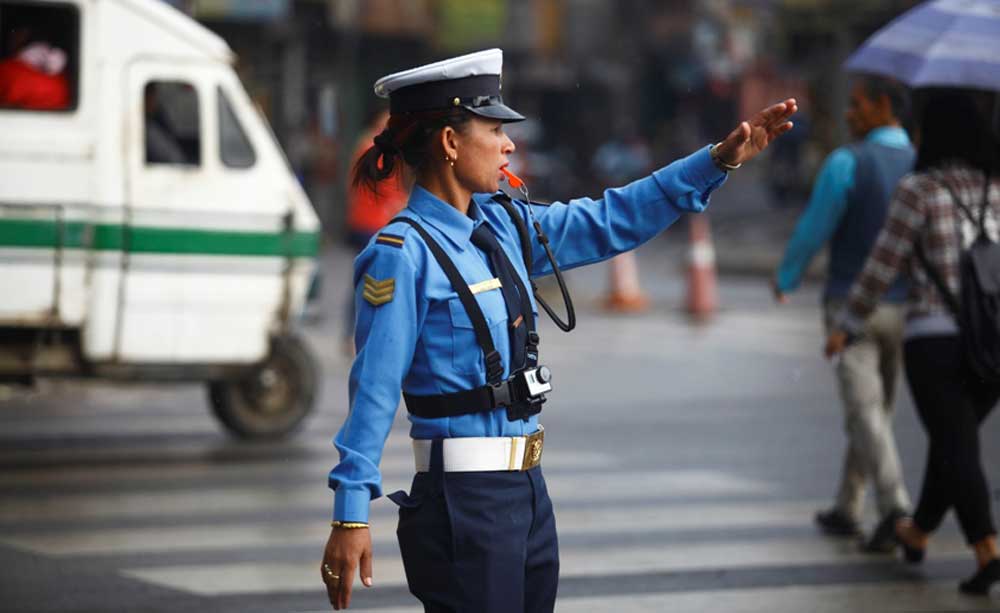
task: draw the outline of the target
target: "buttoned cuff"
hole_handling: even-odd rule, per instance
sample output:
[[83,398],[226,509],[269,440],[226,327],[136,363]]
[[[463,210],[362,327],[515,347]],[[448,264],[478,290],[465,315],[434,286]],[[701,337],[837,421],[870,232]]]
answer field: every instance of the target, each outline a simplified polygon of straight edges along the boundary
[[[684,199],[675,199],[675,205],[684,210],[691,212],[703,212],[707,206],[710,193],[724,183],[727,177],[727,173],[720,171],[713,162],[709,152],[711,146],[706,146],[701,149],[654,172],[652,176],[664,191],[668,194],[677,192],[678,183],[682,183],[697,193],[698,197],[693,198],[688,202]],[[679,171],[680,182],[677,176]]]
[[716,187],[726,179],[728,173],[719,169],[712,160],[710,152],[712,145],[708,145],[690,155],[683,160],[685,172],[688,177],[696,187],[707,189]]
[[356,490],[338,487],[335,491],[333,519],[340,521],[369,523],[369,506],[371,497],[368,489]]

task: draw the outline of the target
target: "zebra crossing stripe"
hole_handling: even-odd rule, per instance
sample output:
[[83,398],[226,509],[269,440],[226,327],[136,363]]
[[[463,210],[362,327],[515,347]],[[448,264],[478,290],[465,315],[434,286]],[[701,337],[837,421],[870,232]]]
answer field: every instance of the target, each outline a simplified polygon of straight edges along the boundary
[[[0,536],[0,543],[36,553],[63,557],[139,553],[158,554],[175,552],[230,551],[278,546],[287,547],[307,547],[323,541],[330,532],[326,521],[272,522],[265,521],[173,527],[155,524],[147,527],[96,529],[84,527],[79,529],[28,533],[9,532]],[[607,535],[630,536],[650,534],[679,535],[690,532],[738,530],[800,526],[809,522],[809,513],[816,503],[763,503],[751,504],[665,505],[629,506],[628,521],[622,521],[621,508],[616,506],[601,509],[571,508],[555,512],[560,535],[566,540],[578,536]],[[372,516],[372,536],[375,546],[395,547],[395,510],[386,506],[385,511]],[[814,539],[818,541],[817,547],[826,545],[827,541]],[[852,550],[855,544],[850,541],[845,549]],[[738,557],[738,552],[725,557]]]
[[[796,539],[770,539],[758,541],[734,541],[723,544],[698,544],[683,546],[636,546],[601,548],[587,547],[562,547],[560,553],[560,575],[563,580],[579,577],[599,577],[617,575],[752,568],[784,568],[790,565],[877,565],[886,563],[885,557],[860,554],[855,547],[810,536]],[[244,595],[315,590],[318,586],[318,559],[303,560],[299,562],[241,562],[214,564],[191,564],[123,569],[121,574],[157,585],[205,596]],[[376,587],[405,585],[405,575],[399,555],[386,555],[374,558],[373,573]],[[968,552],[959,537],[935,541],[935,560],[966,560]]]
[[[227,487],[131,490],[126,493],[96,493],[17,497],[8,495],[0,509],[0,522],[15,522],[21,519],[60,521],[154,517],[161,519],[194,513],[208,516],[257,509],[265,510],[279,504],[282,509],[316,509],[318,518],[332,507],[332,492],[323,486],[324,471],[316,471],[316,482],[263,488],[258,484]],[[548,479],[549,490],[556,506],[603,501],[639,501],[660,497],[721,496],[737,494],[771,495],[776,489],[769,484],[736,478],[712,471],[648,471],[632,473],[628,479],[614,478],[615,473],[603,473],[606,477],[599,488],[593,488],[595,477],[601,477],[602,473],[564,474]],[[412,472],[385,475],[384,491],[409,488]],[[373,509],[394,509],[390,502],[380,499],[373,502]],[[724,513],[733,505],[723,505],[718,513]]]

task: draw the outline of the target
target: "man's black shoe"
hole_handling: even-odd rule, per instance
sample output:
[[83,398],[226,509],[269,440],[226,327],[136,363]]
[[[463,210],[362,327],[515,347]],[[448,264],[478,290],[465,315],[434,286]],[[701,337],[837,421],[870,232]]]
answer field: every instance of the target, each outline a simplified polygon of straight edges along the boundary
[[815,516],[815,521],[824,533],[835,536],[855,536],[860,533],[859,524],[854,520],[836,508],[824,511],[818,511]]
[[895,534],[895,525],[897,520],[906,516],[905,512],[897,509],[892,511],[882,518],[873,532],[870,538],[861,545],[861,550],[866,553],[892,553],[895,549],[898,543]]

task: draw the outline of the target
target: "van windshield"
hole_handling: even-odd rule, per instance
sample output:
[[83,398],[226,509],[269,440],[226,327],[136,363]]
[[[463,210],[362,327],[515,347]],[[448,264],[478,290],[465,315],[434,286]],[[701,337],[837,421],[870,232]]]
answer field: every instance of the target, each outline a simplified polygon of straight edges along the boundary
[[228,97],[222,88],[217,87],[219,122],[219,136],[220,158],[224,165],[233,168],[248,168],[254,165],[256,161],[256,154],[236,114]]

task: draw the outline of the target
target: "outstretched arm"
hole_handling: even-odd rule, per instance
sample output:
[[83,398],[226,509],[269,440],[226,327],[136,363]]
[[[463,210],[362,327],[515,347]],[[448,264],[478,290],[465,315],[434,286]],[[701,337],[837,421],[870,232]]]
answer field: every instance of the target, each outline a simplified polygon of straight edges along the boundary
[[[534,208],[534,214],[548,238],[561,268],[568,269],[604,260],[637,247],[666,228],[685,212],[701,212],[707,206],[710,194],[723,183],[726,175],[711,160],[708,146],[624,187],[606,189],[601,199],[579,198],[565,203],[555,202],[547,206],[523,204]],[[798,109],[793,98],[762,110],[749,120],[743,122],[715,147],[715,153],[723,163],[735,166],[754,157],[776,138],[792,128],[788,118]],[[534,240],[532,276],[540,276],[553,272],[536,235]]]

